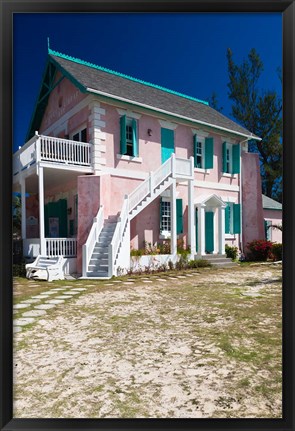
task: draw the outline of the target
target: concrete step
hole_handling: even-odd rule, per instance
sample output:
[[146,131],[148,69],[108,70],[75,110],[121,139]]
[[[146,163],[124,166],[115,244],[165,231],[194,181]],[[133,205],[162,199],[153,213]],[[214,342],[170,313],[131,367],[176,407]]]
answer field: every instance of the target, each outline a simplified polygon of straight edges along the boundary
[[206,260],[211,263],[212,266],[227,267],[233,267],[238,265],[238,263],[237,262],[233,262],[229,257],[228,259],[224,253],[224,255],[220,255],[208,254],[201,257],[203,258],[201,259]]
[[109,278],[108,273],[109,272],[101,271],[88,271],[87,273],[87,277],[94,278]]

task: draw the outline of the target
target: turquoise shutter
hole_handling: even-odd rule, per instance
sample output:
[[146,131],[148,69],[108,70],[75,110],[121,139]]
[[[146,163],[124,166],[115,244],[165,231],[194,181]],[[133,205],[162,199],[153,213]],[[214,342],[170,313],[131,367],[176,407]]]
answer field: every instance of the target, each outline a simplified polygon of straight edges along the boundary
[[233,165],[232,173],[235,174],[239,174],[240,172],[240,145],[238,144],[232,146],[232,167]]
[[133,142],[133,155],[134,157],[138,157],[138,150],[137,133],[137,123],[135,119],[132,119],[132,124]]
[[240,204],[234,204],[233,207],[233,221],[234,229],[233,233],[235,233],[239,234],[241,231],[240,214]]
[[179,234],[183,233],[183,214],[182,210],[183,208],[182,203],[182,199],[176,199],[176,215],[177,227],[176,225],[177,234]]
[[174,130],[163,128],[161,128],[161,153],[162,163],[163,163],[168,159],[171,157],[172,153],[176,152],[175,151],[174,146]]
[[226,172],[227,168],[226,167],[226,142],[223,142],[222,153],[223,170],[223,172]]
[[127,151],[126,136],[126,115],[122,115],[124,116],[120,117],[120,153],[124,155]]
[[194,150],[194,167],[197,167],[197,157],[196,159],[197,151],[197,135],[194,135],[194,140],[193,144]]
[[227,203],[227,205],[225,209],[225,233],[230,233],[230,213],[231,207],[229,203]]
[[162,198],[160,198],[160,231],[162,231],[162,223],[163,213]]
[[212,169],[213,167],[213,159],[214,145],[214,141],[212,137],[210,137],[205,139],[205,169]]

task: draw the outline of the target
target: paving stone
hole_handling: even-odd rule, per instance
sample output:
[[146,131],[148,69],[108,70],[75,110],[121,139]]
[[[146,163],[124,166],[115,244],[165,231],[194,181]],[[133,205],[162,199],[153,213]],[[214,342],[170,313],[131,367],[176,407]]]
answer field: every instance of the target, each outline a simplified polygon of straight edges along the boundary
[[177,280],[179,278],[175,277],[167,277],[170,279]]
[[61,291],[66,289],[64,288],[55,288],[51,289],[51,291]]
[[30,299],[23,301],[23,303],[30,304],[32,304],[40,302],[41,298],[37,299],[38,298],[34,299],[30,298]]
[[24,326],[32,323],[36,321],[35,320],[33,317],[28,317],[26,318],[22,318],[16,319],[13,321],[13,325],[16,326]]
[[26,308],[27,308],[31,305],[28,303],[19,303],[17,304],[16,304],[12,307],[16,310]]
[[24,313],[23,312],[23,317],[36,317],[46,314],[46,311],[44,310],[38,310],[34,309],[36,310],[31,310]]
[[14,326],[13,328],[13,332],[16,333],[23,331],[21,330],[23,329],[19,326]]
[[185,276],[177,276],[177,278],[181,279],[185,279],[187,277]]
[[135,282],[130,282],[126,281],[128,282],[123,282],[124,285],[133,285],[134,283]]
[[46,304],[42,304],[34,306],[34,309],[46,310],[48,309],[55,308],[55,304],[50,304],[44,303]]
[[39,294],[43,296],[44,295],[53,295],[59,292],[51,291],[52,290],[41,293]]
[[65,302],[65,300],[57,299],[54,299],[46,301],[46,303],[55,304],[61,304]]
[[105,283],[104,286],[114,286],[114,283]]
[[56,296],[55,299],[61,299],[59,300],[65,299],[69,299],[70,297],[70,295],[62,295],[60,296]]
[[153,281],[149,280],[142,280],[143,283],[153,283]]
[[161,278],[157,278],[155,280],[160,281],[164,281],[166,280]]
[[195,275],[191,274],[186,274],[186,277],[193,277]]

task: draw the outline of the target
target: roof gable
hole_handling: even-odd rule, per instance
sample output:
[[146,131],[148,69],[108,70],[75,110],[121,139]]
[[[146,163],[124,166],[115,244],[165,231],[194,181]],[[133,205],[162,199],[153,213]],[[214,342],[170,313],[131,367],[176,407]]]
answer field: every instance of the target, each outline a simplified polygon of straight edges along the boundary
[[48,102],[49,95],[57,84],[54,80],[57,69],[63,74],[62,80],[65,76],[83,93],[92,93],[133,105],[140,106],[152,111],[156,111],[173,117],[191,122],[196,127],[212,128],[220,132],[227,132],[250,139],[259,139],[246,129],[210,107],[208,103],[195,98],[127,75],[72,57],[54,51],[48,48],[49,55],[37,101],[26,139],[30,139],[39,128]]

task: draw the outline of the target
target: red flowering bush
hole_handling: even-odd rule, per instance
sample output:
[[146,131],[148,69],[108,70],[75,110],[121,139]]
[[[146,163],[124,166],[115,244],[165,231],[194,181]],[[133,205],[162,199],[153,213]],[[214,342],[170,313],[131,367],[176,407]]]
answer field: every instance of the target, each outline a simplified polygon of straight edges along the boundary
[[254,240],[247,244],[247,247],[250,252],[250,257],[249,255],[250,260],[255,261],[266,261],[268,257],[270,257],[271,252],[272,250],[273,244],[271,241],[263,240]]

